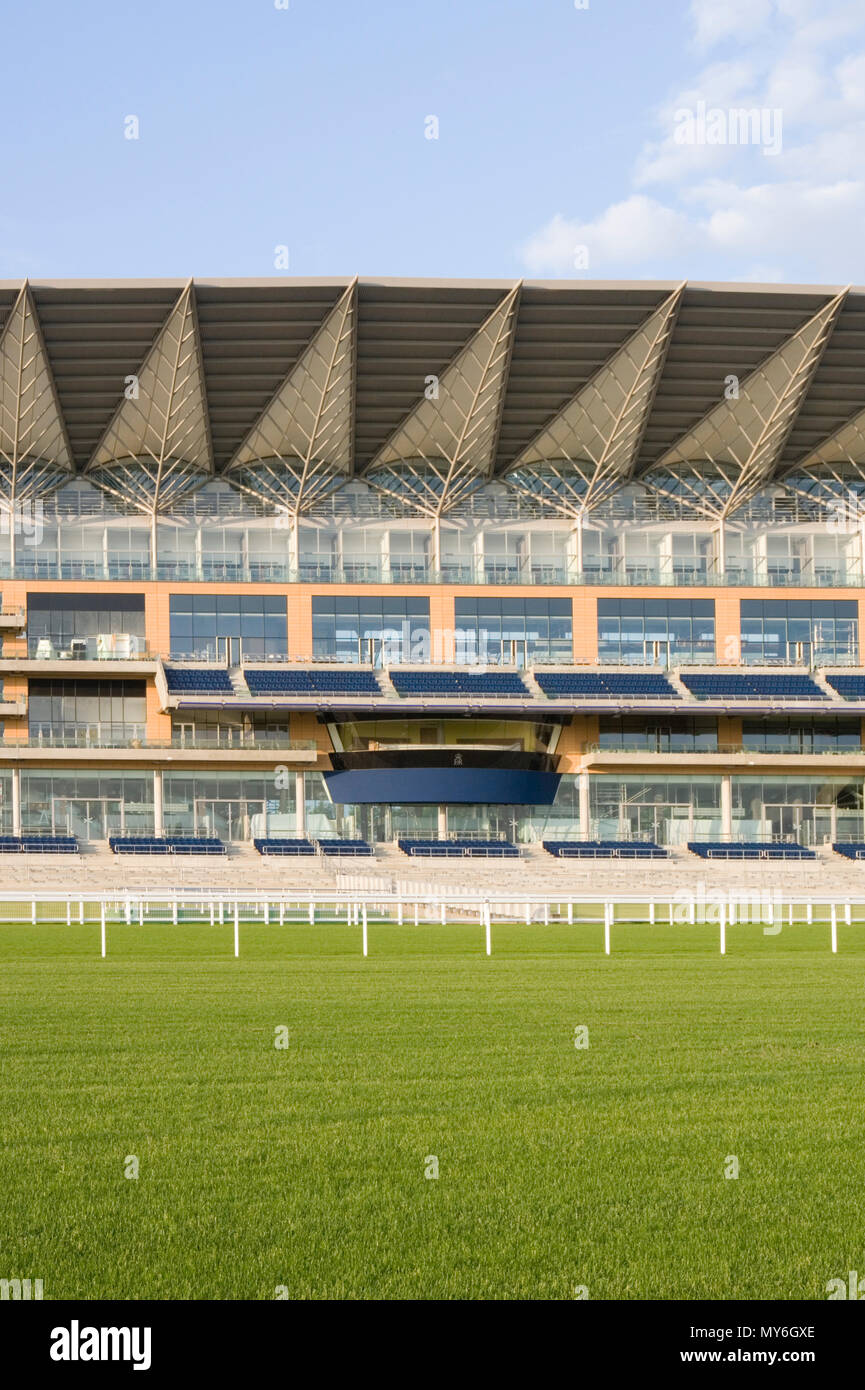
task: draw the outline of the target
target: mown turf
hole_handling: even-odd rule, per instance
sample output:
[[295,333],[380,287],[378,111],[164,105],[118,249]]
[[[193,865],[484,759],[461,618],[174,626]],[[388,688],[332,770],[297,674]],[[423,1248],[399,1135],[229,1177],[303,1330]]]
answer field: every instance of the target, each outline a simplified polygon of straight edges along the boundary
[[[578,1284],[596,1298],[824,1298],[826,1280],[863,1267],[863,1157],[865,1153],[864,926],[840,927],[840,953],[831,957],[826,926],[796,926],[767,937],[759,927],[731,927],[727,958],[719,958],[716,927],[616,926],[608,960],[599,926],[494,927],[494,955],[486,960],[478,926],[371,927],[369,959],[359,955],[359,932],[342,927],[243,927],[241,960],[233,960],[231,928],[110,926],[108,960],[98,958],[98,927],[0,926],[0,1277],[43,1278],[46,1298],[273,1298],[279,1285],[295,1298],[572,1298]],[[574,1048],[575,1026],[589,1028],[589,1048]],[[138,1180],[123,1176],[130,1155],[140,1160]],[[288,1049],[273,1046],[279,1025],[289,1028]],[[723,1177],[730,1155],[739,1159],[739,1179]],[[423,1176],[432,1155],[438,1158],[438,1180]]]

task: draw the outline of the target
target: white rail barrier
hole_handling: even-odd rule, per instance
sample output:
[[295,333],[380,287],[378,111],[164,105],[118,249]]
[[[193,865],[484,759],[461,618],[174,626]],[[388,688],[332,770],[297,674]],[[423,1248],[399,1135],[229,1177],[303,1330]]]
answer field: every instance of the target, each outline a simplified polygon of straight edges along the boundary
[[240,925],[276,926],[339,923],[361,928],[363,956],[369,955],[370,924],[464,924],[475,921],[483,931],[487,956],[492,954],[492,921],[524,925],[602,925],[604,954],[611,955],[615,925],[672,926],[717,925],[721,956],[726,954],[730,927],[759,924],[768,937],[799,925],[825,924],[830,930],[830,950],[837,955],[839,907],[846,927],[865,924],[865,895],[739,892],[677,893],[675,897],[640,894],[527,894],[457,891],[442,885],[399,884],[400,891],[384,891],[378,883],[372,891],[335,890],[303,893],[249,892],[195,889],[188,892],[154,889],[71,894],[50,890],[24,893],[6,890],[0,893],[0,925],[99,925],[101,956],[107,956],[108,926],[188,925],[233,926],[235,958],[240,956]]

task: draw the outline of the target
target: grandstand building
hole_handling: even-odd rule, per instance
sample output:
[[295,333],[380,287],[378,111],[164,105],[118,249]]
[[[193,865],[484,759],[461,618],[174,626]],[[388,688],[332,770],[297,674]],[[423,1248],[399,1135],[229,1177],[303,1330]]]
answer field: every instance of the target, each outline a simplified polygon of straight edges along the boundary
[[865,672],[860,645],[865,589],[865,289],[648,283],[288,280],[0,284],[0,832],[103,842],[114,836],[357,839],[644,839],[666,847],[701,841],[863,842]]

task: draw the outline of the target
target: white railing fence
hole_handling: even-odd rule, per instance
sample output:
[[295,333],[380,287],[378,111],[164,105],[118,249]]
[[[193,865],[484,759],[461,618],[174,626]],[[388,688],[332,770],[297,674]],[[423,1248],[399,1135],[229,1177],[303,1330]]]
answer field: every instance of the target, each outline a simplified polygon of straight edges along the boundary
[[235,957],[240,955],[240,928],[342,925],[360,929],[363,955],[368,955],[369,925],[410,926],[476,924],[483,929],[487,956],[492,953],[492,924],[586,926],[603,925],[604,953],[611,954],[614,926],[671,927],[708,926],[718,932],[721,955],[726,954],[727,930],[740,925],[759,925],[766,937],[803,925],[828,927],[832,953],[838,953],[838,927],[865,927],[865,895],[783,893],[777,890],[680,890],[668,896],[628,894],[525,894],[462,891],[440,885],[390,884],[357,876],[357,885],[324,892],[286,893],[196,889],[188,892],[153,889],[72,894],[46,890],[35,893],[0,891],[0,928],[11,925],[98,926],[101,955],[106,957],[110,930],[163,925],[233,928]]

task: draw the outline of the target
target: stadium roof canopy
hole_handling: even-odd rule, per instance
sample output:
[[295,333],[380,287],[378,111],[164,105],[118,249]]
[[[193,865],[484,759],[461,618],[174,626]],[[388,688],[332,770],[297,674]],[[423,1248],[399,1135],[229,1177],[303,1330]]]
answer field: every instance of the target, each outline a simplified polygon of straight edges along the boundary
[[298,517],[354,476],[421,515],[439,518],[478,488],[496,478],[556,514],[578,519],[627,482],[639,481],[701,515],[722,519],[772,481],[825,497],[865,486],[865,288],[641,282],[531,282],[345,279],[278,279],[261,280],[0,282],[0,501],[6,506],[84,475],[121,503],[156,516],[214,475],[269,505]]

